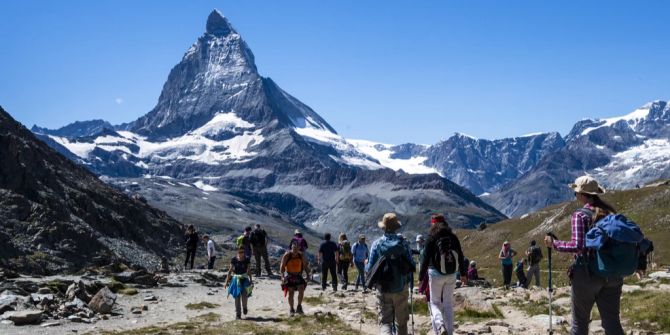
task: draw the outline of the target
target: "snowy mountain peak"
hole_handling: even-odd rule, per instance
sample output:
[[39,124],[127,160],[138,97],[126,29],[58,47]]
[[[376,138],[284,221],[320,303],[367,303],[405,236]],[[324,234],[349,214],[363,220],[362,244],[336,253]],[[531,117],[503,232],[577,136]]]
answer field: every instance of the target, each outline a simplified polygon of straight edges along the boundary
[[206,32],[213,35],[221,37],[229,35],[231,33],[237,33],[227,19],[225,18],[221,12],[216,9],[214,9],[210,14],[207,21],[206,28]]

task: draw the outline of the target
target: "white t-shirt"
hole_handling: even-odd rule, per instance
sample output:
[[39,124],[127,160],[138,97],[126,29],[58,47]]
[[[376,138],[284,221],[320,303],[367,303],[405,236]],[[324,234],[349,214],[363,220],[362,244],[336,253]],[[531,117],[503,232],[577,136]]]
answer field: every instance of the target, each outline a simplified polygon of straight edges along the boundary
[[213,241],[211,240],[210,239],[207,243],[207,249],[208,257],[211,257],[216,256],[215,245]]

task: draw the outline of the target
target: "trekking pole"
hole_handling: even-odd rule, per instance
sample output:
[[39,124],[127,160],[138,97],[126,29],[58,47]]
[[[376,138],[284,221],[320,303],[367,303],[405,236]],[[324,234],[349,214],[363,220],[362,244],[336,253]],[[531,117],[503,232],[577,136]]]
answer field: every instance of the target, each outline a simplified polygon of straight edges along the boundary
[[[413,304],[413,285],[412,285],[411,284],[410,291],[410,299],[411,315],[412,331],[412,335],[416,334],[415,333],[414,313]],[[412,284],[413,284],[413,275],[412,276]]]
[[[548,266],[549,270],[548,281],[549,305],[549,335],[553,335],[553,331],[552,310],[552,296],[553,292],[552,275],[552,248],[547,246],[548,254]],[[551,239],[558,239],[552,232],[548,232],[547,235],[553,238]]]

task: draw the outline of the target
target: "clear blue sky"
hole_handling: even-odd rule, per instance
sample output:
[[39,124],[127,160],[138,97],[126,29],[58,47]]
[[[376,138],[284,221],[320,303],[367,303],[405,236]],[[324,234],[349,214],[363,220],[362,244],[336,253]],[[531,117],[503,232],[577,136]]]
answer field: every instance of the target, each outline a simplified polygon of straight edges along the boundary
[[254,51],[260,74],[273,78],[280,86],[316,110],[343,136],[392,143],[433,143],[457,131],[483,138],[499,138],[539,131],[558,131],[565,135],[575,121],[588,117],[605,117],[625,114],[650,100],[670,99],[670,1],[392,1],[38,1],[24,0],[0,2],[0,104],[23,124],[58,127],[74,121],[101,118],[116,124],[133,120],[149,111],[155,104],[168,73],[194,41],[204,32],[206,17],[214,7],[226,15]]

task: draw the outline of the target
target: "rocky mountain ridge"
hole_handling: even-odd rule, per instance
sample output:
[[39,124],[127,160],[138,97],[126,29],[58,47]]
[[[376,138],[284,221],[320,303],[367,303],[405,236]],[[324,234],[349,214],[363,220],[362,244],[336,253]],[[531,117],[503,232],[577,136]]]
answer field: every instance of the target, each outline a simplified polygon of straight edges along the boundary
[[95,175],[56,152],[36,137],[0,107],[0,193],[0,267],[12,268],[23,272],[43,274],[77,271],[87,266],[108,264],[117,261],[148,267],[159,265],[160,256],[171,256],[178,245],[182,235],[181,225],[164,213],[149,206],[139,198],[132,199],[118,190],[100,181]]
[[[473,227],[483,222],[496,222],[504,216],[463,188],[436,174],[414,175],[389,169],[344,139],[318,114],[282,89],[271,78],[262,77],[257,71],[253,55],[241,36],[217,10],[209,15],[204,33],[171,71],[155,108],[147,114],[132,122],[84,134],[63,135],[61,130],[52,131],[34,127],[35,132],[48,143],[114,184],[127,186],[140,179],[171,179],[173,184],[182,183],[206,193],[225,194],[230,205],[239,208],[240,215],[229,220],[241,224],[248,224],[249,216],[244,207],[234,204],[241,200],[267,208],[267,212],[278,212],[290,225],[306,226],[321,231],[378,232],[375,223],[385,212],[396,211],[402,216],[409,232],[425,224],[433,211],[443,211],[455,225]],[[137,182],[134,191],[147,196],[152,205],[164,209],[176,217],[182,217],[181,208],[169,205],[172,192],[161,197],[152,186]],[[205,194],[191,201],[207,201],[192,206],[209,209],[210,196]],[[211,223],[230,226],[230,222],[220,222],[215,212],[210,212]],[[262,214],[257,220],[264,221]]]

